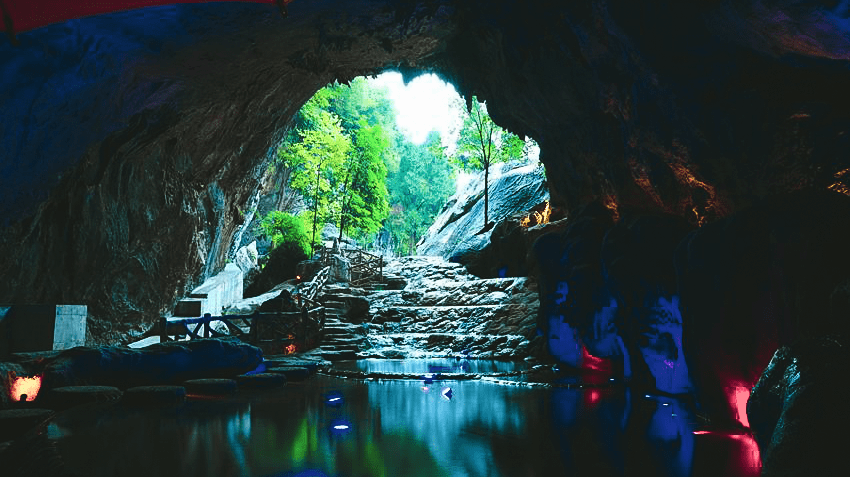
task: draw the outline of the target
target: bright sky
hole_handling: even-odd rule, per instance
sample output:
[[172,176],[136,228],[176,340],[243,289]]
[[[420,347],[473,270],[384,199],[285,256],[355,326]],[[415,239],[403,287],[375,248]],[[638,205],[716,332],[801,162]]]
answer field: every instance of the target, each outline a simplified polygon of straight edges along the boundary
[[451,108],[451,102],[459,99],[459,95],[453,86],[443,81],[433,74],[426,74],[418,76],[405,85],[401,74],[397,72],[386,72],[379,75],[373,80],[376,84],[388,87],[390,97],[394,102],[397,115],[396,119],[398,127],[412,143],[420,144],[425,141],[429,132],[433,130],[440,132],[444,145],[454,140],[448,136],[458,127],[454,125],[459,121],[458,113]]
[[[405,85],[399,72],[385,72],[370,81],[377,85],[387,86],[389,93],[389,97],[394,103],[396,114],[396,123],[399,128],[412,143],[423,144],[431,130],[440,132],[443,145],[453,149],[456,143],[461,120],[460,112],[453,103],[460,101],[461,107],[465,108],[465,104],[453,86],[443,81],[435,74],[424,74],[415,78]],[[458,191],[462,190],[471,178],[471,174],[460,172],[456,178],[456,186]],[[539,148],[534,147],[531,152],[532,161],[537,161],[539,154]]]

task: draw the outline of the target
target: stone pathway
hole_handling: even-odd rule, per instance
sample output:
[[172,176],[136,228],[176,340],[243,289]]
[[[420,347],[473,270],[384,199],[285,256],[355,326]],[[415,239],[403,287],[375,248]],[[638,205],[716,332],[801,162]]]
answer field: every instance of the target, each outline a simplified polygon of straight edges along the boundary
[[325,304],[326,317],[322,341],[319,347],[309,353],[332,361],[357,358],[357,353],[369,347],[366,336],[366,327],[359,323],[367,317],[365,313],[368,309],[368,301],[363,290],[335,285],[327,285],[319,301]]

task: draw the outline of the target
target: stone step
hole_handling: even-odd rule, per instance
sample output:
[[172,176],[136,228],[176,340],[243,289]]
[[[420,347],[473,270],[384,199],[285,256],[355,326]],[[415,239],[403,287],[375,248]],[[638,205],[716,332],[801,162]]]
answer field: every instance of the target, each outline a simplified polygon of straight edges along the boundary
[[327,323],[324,329],[325,334],[354,334],[363,332],[363,327],[358,325],[350,325],[344,324],[332,325],[328,326]]
[[362,335],[356,335],[348,334],[344,335],[340,334],[341,335],[325,335],[322,339],[322,344],[354,343],[359,343],[367,340],[367,337]]
[[529,329],[536,328],[537,308],[524,305],[503,305],[499,306],[471,307],[395,307],[372,312],[371,323],[383,326],[385,332],[426,332],[512,334],[525,334]]
[[324,359],[329,361],[352,360],[357,359],[357,352],[352,350],[348,350],[344,351],[320,351],[316,354],[320,355]]
[[324,344],[319,347],[319,351],[324,352],[349,351],[359,351],[359,346],[355,344]]

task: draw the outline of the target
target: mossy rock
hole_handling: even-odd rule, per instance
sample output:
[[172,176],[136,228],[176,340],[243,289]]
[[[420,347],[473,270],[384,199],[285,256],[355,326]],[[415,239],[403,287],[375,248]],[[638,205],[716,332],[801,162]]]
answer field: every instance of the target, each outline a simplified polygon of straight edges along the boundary
[[288,381],[301,381],[310,377],[311,373],[309,369],[305,367],[287,366],[280,366],[267,369],[267,373],[276,373],[285,375]]
[[124,394],[122,399],[122,403],[134,406],[151,406],[176,405],[184,403],[186,398],[186,389],[182,386],[141,386],[127,389]]
[[183,384],[188,395],[203,396],[220,396],[232,394],[237,390],[237,381],[230,379],[194,379],[185,381]]
[[51,389],[44,397],[44,406],[57,410],[62,410],[85,404],[94,403],[103,403],[116,401],[120,399],[122,395],[122,391],[116,387],[106,386],[68,386]]
[[274,373],[256,373],[258,374],[240,375],[235,378],[240,389],[272,389],[280,387],[286,384],[287,378],[284,374]]

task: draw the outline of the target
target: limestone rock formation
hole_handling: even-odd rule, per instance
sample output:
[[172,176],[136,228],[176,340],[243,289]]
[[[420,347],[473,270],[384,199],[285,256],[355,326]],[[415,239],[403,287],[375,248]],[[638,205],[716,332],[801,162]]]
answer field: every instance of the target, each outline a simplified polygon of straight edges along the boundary
[[[474,175],[463,190],[450,197],[445,207],[417,246],[417,254],[439,256],[461,264],[468,265],[479,262],[479,257],[490,242],[490,231],[479,233],[484,226],[484,187],[483,172]],[[511,163],[501,163],[491,167],[489,183],[489,216],[492,221],[498,223],[518,212],[524,212],[549,198],[542,169],[536,165],[519,165]]]
[[[850,217],[850,198],[827,191],[823,192],[801,192],[779,197],[696,230],[678,247],[676,260],[683,324],[683,344],[691,373],[702,399],[705,412],[717,419],[731,419],[735,414],[722,390],[729,385],[752,387],[777,349],[807,337],[815,337],[837,333],[850,335],[850,323],[837,290],[847,283],[850,260],[846,245],[850,242],[850,222],[838,217]],[[844,314],[833,309],[844,309]]]

